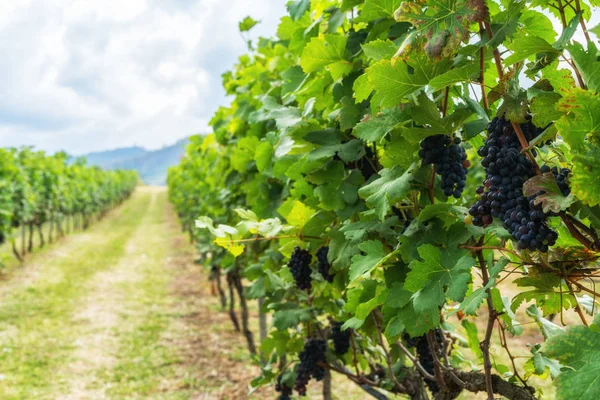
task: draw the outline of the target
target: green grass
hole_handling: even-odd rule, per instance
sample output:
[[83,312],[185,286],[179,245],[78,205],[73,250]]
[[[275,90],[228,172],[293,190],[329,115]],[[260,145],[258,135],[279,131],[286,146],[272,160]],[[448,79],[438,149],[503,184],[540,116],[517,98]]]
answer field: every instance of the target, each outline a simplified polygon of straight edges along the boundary
[[137,314],[121,314],[116,335],[119,341],[119,355],[116,366],[109,371],[96,371],[101,380],[113,383],[110,390],[113,398],[125,398],[135,395],[143,395],[157,389],[162,378],[160,371],[176,360],[160,342],[161,335],[168,325],[167,312],[166,288],[169,277],[157,264],[164,262],[168,247],[168,232],[160,225],[165,219],[165,194],[159,192],[157,201],[151,202],[152,192],[144,191],[138,193],[113,216],[74,238],[63,246],[59,254],[55,254],[49,249],[35,257],[13,280],[5,283],[0,300],[0,361],[1,368],[0,399],[58,398],[68,390],[69,368],[76,341],[82,334],[88,334],[85,324],[74,317],[85,302],[97,274],[115,267],[126,256],[126,245],[137,232],[135,255],[143,257],[147,262],[141,264],[139,275],[134,281],[121,283],[117,289],[126,295],[129,310],[143,310]]

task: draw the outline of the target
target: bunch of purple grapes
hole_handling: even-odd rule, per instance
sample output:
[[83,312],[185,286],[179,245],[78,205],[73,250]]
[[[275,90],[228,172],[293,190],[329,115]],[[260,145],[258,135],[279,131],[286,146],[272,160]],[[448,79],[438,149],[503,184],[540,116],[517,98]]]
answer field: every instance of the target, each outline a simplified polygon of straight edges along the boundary
[[[526,197],[523,193],[523,184],[529,179],[535,175],[534,165],[521,150],[521,145],[511,123],[503,117],[495,117],[488,126],[488,136],[484,145],[478,149],[478,154],[483,158],[481,163],[486,173],[486,179],[483,185],[477,188],[476,192],[480,197],[478,201],[470,207],[469,213],[473,216],[473,224],[479,226],[486,226],[492,223],[494,217],[499,219],[517,242],[519,249],[529,249],[547,252],[549,247],[555,244],[558,234],[547,226],[547,214],[534,204],[534,199]],[[520,125],[526,140],[530,141],[542,132],[529,121]]]

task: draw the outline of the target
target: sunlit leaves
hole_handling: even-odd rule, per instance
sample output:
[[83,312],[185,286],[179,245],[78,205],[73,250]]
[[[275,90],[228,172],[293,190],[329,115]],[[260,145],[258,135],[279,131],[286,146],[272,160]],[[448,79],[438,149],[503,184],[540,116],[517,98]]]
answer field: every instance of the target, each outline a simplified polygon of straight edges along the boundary
[[377,92],[380,99],[380,106],[385,107],[391,107],[399,104],[410,94],[418,90],[429,83],[433,78],[443,72],[445,68],[449,67],[449,63],[443,62],[435,63],[425,57],[421,56],[413,59],[407,62],[400,61],[393,63],[388,60],[383,60],[373,65],[367,69],[367,73],[369,81],[375,91]]
[[543,310],[545,316],[552,314],[560,313],[564,309],[572,308],[576,303],[576,299],[568,293],[568,288],[562,282],[559,276],[550,273],[546,273],[538,276],[529,276],[516,279],[515,282],[519,288],[532,287],[532,290],[523,290],[514,297],[511,308],[515,311],[523,302],[534,301],[537,306]]
[[374,116],[367,116],[359,123],[355,127],[353,131],[353,135],[367,142],[378,142],[394,129],[399,123],[401,123],[406,113],[402,110],[398,108],[390,108],[392,109],[387,109]]
[[411,270],[406,278],[405,288],[415,293],[413,298],[415,310],[422,310],[436,308],[442,304],[446,298],[456,301],[461,301],[464,297],[471,279],[470,268],[475,264],[475,260],[464,250],[451,250],[445,251],[443,257],[440,248],[427,244],[419,247],[418,251],[421,259],[411,262],[409,266]]
[[240,32],[245,32],[249,31],[256,25],[261,21],[257,21],[252,18],[248,16],[245,18],[239,24],[239,28]]
[[352,70],[352,66],[345,58],[346,40],[348,39],[344,36],[327,34],[322,37],[313,38],[307,45],[304,50],[301,57],[300,64],[305,72],[314,72],[325,68],[330,72],[334,80],[336,80],[347,74]]
[[430,1],[404,1],[395,12],[395,20],[402,22],[409,22],[415,26],[421,38],[424,42],[424,51],[432,58],[441,58],[451,56],[463,41],[467,41],[469,34],[469,24],[480,22],[488,18],[488,9],[484,0],[432,0]]
[[565,333],[551,337],[543,347],[543,351],[550,357],[559,361],[563,366],[568,367],[563,369],[556,383],[558,390],[557,394],[559,399],[582,399],[587,398],[591,399],[600,397],[600,381],[598,377],[600,373],[600,366],[598,349],[600,345],[600,333],[598,327],[595,323],[591,328],[582,326],[572,327]]
[[559,133],[569,145],[573,152],[574,169],[571,181],[572,189],[577,198],[591,205],[600,204],[600,96],[596,93],[573,88],[571,93],[559,101],[557,109],[566,114],[555,123]]
[[411,190],[412,173],[416,167],[416,164],[405,170],[401,168],[397,167],[390,169],[385,169],[380,172],[381,177],[375,180],[369,184],[359,189],[359,195],[366,200],[367,205],[374,208],[381,221],[390,210],[392,204],[401,199]]

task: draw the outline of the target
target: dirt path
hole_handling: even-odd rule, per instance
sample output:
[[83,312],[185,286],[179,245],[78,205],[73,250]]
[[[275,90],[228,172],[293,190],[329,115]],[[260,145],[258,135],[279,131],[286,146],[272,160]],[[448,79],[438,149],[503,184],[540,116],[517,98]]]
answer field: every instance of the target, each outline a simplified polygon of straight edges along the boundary
[[193,262],[194,251],[181,233],[163,189],[142,188],[126,204],[86,232],[78,234],[35,255],[0,286],[0,399],[242,399],[247,397],[249,381],[258,373],[249,361],[242,337],[233,332],[226,314],[219,312],[218,299],[211,296],[204,269]]

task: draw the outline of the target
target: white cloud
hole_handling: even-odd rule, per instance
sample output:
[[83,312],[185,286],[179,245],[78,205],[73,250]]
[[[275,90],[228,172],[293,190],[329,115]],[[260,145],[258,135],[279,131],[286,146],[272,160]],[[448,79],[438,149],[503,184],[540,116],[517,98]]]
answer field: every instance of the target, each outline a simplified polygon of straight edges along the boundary
[[238,32],[237,23],[248,15],[263,22],[255,28],[253,35],[272,36],[275,32],[278,20],[284,13],[284,2],[280,0],[234,0],[226,2],[215,0],[22,0],[18,2],[0,2],[0,52],[3,56],[0,71],[0,146],[34,145],[50,151],[65,149],[73,153],[138,144],[150,147],[159,147],[192,133],[207,131],[209,119],[218,106],[226,102],[219,78],[247,48]]

